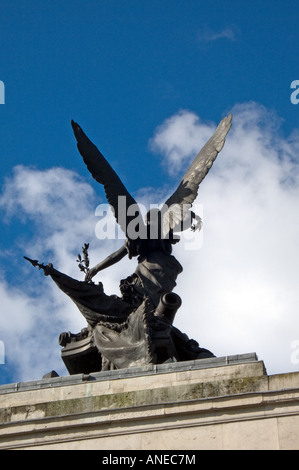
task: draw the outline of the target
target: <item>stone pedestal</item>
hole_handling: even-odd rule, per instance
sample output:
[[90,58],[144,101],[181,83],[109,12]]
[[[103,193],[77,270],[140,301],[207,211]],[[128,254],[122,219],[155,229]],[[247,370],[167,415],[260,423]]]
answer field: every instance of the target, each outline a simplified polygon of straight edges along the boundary
[[263,361],[259,361],[255,353],[182,362],[64,377],[46,378],[38,381],[12,384],[0,386],[0,449],[44,449],[163,450],[238,449],[299,449],[299,372],[268,376]]

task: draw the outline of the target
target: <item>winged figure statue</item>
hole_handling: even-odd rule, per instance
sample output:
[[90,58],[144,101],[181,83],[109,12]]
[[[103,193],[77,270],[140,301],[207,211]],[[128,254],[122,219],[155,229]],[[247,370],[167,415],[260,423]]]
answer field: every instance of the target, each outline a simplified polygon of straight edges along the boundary
[[[160,209],[151,209],[143,220],[139,206],[106,159],[77,123],[71,121],[78,149],[92,177],[104,187],[105,193],[117,221],[126,237],[124,245],[95,266],[87,270],[84,281],[78,281],[54,269],[52,265],[45,266],[27,258],[33,265],[43,269],[46,275],[50,275],[59,288],[72,299],[86,319],[98,350],[109,366],[119,368],[150,363],[160,363],[173,358],[181,360],[214,356],[209,351],[199,347],[197,342],[191,340],[172,325],[175,313],[181,304],[180,298],[173,292],[178,274],[182,272],[182,266],[172,253],[172,246],[179,241],[178,233],[187,229],[196,230],[201,229],[201,218],[192,211],[192,206],[198,194],[199,186],[209,171],[224,144],[232,122],[232,115],[223,118],[213,134],[195,158],[174,192]],[[134,273],[120,282],[121,297],[105,295],[101,282],[95,284],[92,280],[97,273],[120,261],[124,256],[137,257],[138,262]]]
[[[190,228],[195,230],[201,227],[201,219],[190,209],[198,194],[199,185],[205,177],[212,166],[218,154],[224,145],[226,136],[231,126],[232,114],[222,120],[213,135],[197,155],[175,191],[167,200],[161,209],[152,209],[148,212],[144,223],[137,203],[108,162],[97,148],[89,139],[78,124],[73,121],[71,123],[77,142],[78,149],[88,169],[95,180],[104,186],[106,197],[113,210],[116,219],[127,238],[125,245],[89,271],[86,276],[86,280],[90,280],[101,270],[115,263],[128,254],[130,258],[134,256],[139,256],[139,267],[137,273],[145,283],[153,283],[153,272],[158,269],[151,269],[151,264],[160,265],[161,275],[155,285],[167,282],[164,291],[173,290],[175,278],[182,268],[171,254],[173,244],[180,240],[174,233]],[[154,296],[156,304],[159,300],[162,292],[152,288],[148,293],[153,300]],[[134,229],[130,231],[131,221],[138,219],[138,237]],[[152,274],[145,276],[144,268]],[[123,201],[120,209],[119,201]]]

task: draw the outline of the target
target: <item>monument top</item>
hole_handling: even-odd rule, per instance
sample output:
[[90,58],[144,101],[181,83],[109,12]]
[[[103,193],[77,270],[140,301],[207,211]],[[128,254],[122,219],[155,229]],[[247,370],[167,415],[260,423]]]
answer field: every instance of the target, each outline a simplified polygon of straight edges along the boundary
[[59,387],[72,385],[76,385],[89,382],[90,383],[142,377],[158,376],[160,374],[175,373],[186,371],[193,371],[205,369],[209,369],[228,366],[246,364],[259,362],[256,353],[244,353],[246,354],[233,355],[196,360],[177,362],[172,362],[161,364],[152,364],[136,367],[95,372],[88,374],[75,374],[68,376],[63,376],[49,377],[47,373],[45,378],[33,381],[20,382],[2,385],[0,385],[0,395],[8,393]]

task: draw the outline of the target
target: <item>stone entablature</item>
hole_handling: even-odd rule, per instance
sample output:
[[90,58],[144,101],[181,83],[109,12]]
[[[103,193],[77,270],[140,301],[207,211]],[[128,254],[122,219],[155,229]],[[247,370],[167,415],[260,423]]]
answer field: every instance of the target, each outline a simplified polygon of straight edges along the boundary
[[37,381],[0,386],[0,448],[39,449],[129,449],[140,450],[158,449],[162,450],[215,449],[299,449],[299,372],[268,376],[263,361],[259,361],[254,353],[150,366],[65,377],[48,378]]

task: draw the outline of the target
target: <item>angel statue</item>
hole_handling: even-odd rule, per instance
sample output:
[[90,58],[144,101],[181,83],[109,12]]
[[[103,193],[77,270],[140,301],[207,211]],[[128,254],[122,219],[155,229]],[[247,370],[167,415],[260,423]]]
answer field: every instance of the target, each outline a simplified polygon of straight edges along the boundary
[[[130,367],[142,365],[205,358],[214,356],[209,350],[200,347],[196,341],[189,338],[173,326],[174,315],[181,304],[181,298],[173,292],[178,274],[182,272],[182,266],[172,253],[172,246],[180,241],[177,233],[189,229],[198,231],[201,227],[201,219],[190,209],[198,194],[199,185],[207,174],[225,142],[226,136],[231,126],[232,114],[222,120],[212,136],[197,155],[175,191],[160,209],[151,209],[143,220],[138,204],[128,191],[116,173],[98,149],[89,139],[78,124],[71,121],[78,149],[92,177],[104,187],[106,197],[113,211],[117,222],[127,237],[123,246],[92,268],[85,268],[85,281],[75,280],[53,268],[52,264],[45,266],[27,258],[33,264],[43,269],[46,275],[50,275],[59,288],[73,300],[87,321],[86,334],[98,352],[101,360],[97,370]],[[120,281],[120,296],[105,294],[102,283],[95,284],[92,280],[96,274],[123,259],[127,255],[130,259],[137,256],[137,267],[132,275]],[[68,341],[63,342],[64,348],[70,347],[71,339],[80,340],[76,335],[68,335]],[[84,372],[89,368],[86,364],[80,372]],[[87,251],[85,246],[85,260]]]

